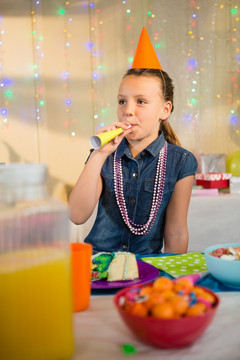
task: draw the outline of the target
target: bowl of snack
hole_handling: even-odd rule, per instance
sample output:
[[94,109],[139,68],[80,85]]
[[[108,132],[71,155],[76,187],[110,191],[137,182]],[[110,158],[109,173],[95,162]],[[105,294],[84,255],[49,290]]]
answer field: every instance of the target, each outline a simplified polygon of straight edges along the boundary
[[227,244],[222,244],[211,246],[205,249],[205,258],[208,269],[212,276],[225,285],[228,286],[240,289],[240,243],[229,243]]
[[188,276],[172,280],[166,276],[162,276],[150,283],[142,285],[135,285],[128,288],[122,289],[115,294],[114,303],[122,319],[139,340],[147,344],[160,348],[178,348],[190,345],[203,334],[213,319],[219,305],[219,299],[217,295],[209,289],[199,286],[194,285],[193,281]]

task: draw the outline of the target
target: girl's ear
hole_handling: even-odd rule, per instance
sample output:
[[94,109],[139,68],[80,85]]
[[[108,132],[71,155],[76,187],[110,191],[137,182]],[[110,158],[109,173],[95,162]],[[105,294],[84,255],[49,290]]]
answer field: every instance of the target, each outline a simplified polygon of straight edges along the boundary
[[172,104],[171,101],[166,101],[168,102],[165,102],[163,106],[162,115],[161,119],[164,120],[166,119],[170,116],[172,108]]

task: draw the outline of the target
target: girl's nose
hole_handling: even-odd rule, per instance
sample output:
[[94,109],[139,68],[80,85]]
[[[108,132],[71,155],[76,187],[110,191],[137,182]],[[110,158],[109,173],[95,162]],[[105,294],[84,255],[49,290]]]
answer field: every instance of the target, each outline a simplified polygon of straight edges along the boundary
[[134,108],[133,104],[129,103],[128,103],[125,110],[127,116],[133,116],[134,114]]

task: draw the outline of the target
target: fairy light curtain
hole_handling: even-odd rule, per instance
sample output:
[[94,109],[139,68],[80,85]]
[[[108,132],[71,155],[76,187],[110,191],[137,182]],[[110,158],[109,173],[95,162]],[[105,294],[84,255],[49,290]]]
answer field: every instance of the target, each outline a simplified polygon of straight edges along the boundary
[[141,30],[145,26],[163,67],[173,79],[175,84],[175,109],[169,120],[181,141],[183,146],[196,153],[230,153],[240,148],[240,0],[92,0],[23,0],[19,2],[10,0],[1,4],[0,14],[0,139],[13,152],[15,160],[46,162],[55,176],[69,183],[74,183],[86,158],[90,147],[89,140],[99,126],[103,126],[117,120],[116,112],[118,87],[123,75],[131,65]]
[[[239,0],[225,1],[197,0],[176,1],[172,0],[152,1],[130,0],[115,2],[98,0],[89,3],[90,15],[90,30],[94,32],[91,51],[95,51],[102,70],[100,75],[96,69],[96,59],[92,57],[93,72],[94,112],[94,123],[98,126],[106,124],[114,118],[113,112],[107,113],[107,100],[111,99],[110,106],[113,104],[112,89],[113,84],[118,85],[112,82],[120,77],[112,77],[111,70],[114,65],[122,75],[131,63],[141,29],[145,25],[159,57],[163,67],[173,79],[175,84],[175,109],[169,120],[176,131],[183,145],[195,152],[203,152],[208,153],[223,152],[228,153],[240,147],[240,88],[240,41]],[[101,27],[94,20],[101,11]],[[123,61],[120,66],[117,58]],[[101,37],[101,44],[97,39]],[[111,44],[111,50],[108,45]]]

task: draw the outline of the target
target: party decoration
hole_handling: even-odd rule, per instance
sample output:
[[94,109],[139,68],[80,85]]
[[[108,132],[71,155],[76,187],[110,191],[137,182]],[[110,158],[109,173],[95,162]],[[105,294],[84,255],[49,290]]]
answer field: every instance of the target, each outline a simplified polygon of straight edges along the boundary
[[137,352],[137,350],[135,346],[131,344],[122,344],[121,346],[123,353],[123,354],[128,356],[131,355],[135,355]]
[[123,132],[123,130],[122,128],[118,128],[113,130],[101,133],[95,136],[92,136],[90,140],[91,145],[94,149],[98,149],[102,146],[109,142],[114,138]]
[[199,160],[201,169],[201,173],[225,173],[226,171],[226,155],[222,153],[218,154],[201,154]]
[[[34,89],[35,94],[34,95],[35,110],[34,121],[43,123],[46,119],[45,95],[45,91],[44,77],[43,73],[44,73],[43,65],[44,55],[43,46],[42,23],[42,5],[40,1],[31,1],[31,11],[30,11],[32,31],[33,55],[33,63],[32,67],[33,71]],[[37,155],[40,156],[40,154]]]
[[8,78],[4,78],[3,64],[4,56],[5,51],[3,47],[4,43],[5,30],[3,28],[2,20],[0,14],[0,128],[8,128],[8,109],[9,101],[12,97],[12,93],[8,88],[8,86],[13,82]]
[[158,69],[162,70],[162,67],[157,57],[157,56],[150,39],[145,27],[143,27],[139,40],[134,58],[132,65],[132,69],[135,68],[147,68]]
[[240,176],[233,176],[230,180],[230,193],[233,194],[239,194],[240,196]]
[[238,150],[228,155],[226,159],[226,168],[227,172],[232,173],[233,176],[240,176],[240,150]]
[[101,8],[96,4],[98,3],[90,2],[88,12],[89,10],[90,24],[89,22],[90,27],[89,31],[90,37],[90,41],[88,44],[88,49],[90,54],[91,62],[91,68],[92,72],[91,77],[92,109],[93,120],[92,120],[94,128],[98,128],[106,125],[106,118],[108,114],[108,108],[109,104],[104,98],[101,86],[104,73],[103,60],[101,55],[102,51],[102,40],[104,36],[103,27],[103,23],[104,25]]
[[64,39],[65,48],[63,54],[65,61],[65,69],[63,75],[63,82],[64,82],[63,86],[66,92],[65,95],[65,107],[66,119],[64,123],[65,128],[67,129],[71,139],[75,139],[77,134],[78,126],[77,119],[73,111],[73,104],[71,86],[71,76],[69,64],[70,64],[69,55],[70,50],[71,46],[72,33],[71,32],[73,20],[70,10],[70,6],[72,5],[70,1],[66,1],[64,7],[59,9],[58,14],[64,18],[64,28],[63,33],[65,38]]
[[203,188],[214,189],[221,188],[225,188],[229,187],[229,180],[231,179],[232,175],[231,173],[225,173],[211,172],[209,173],[198,173],[195,175],[196,183],[197,186],[202,186]]

